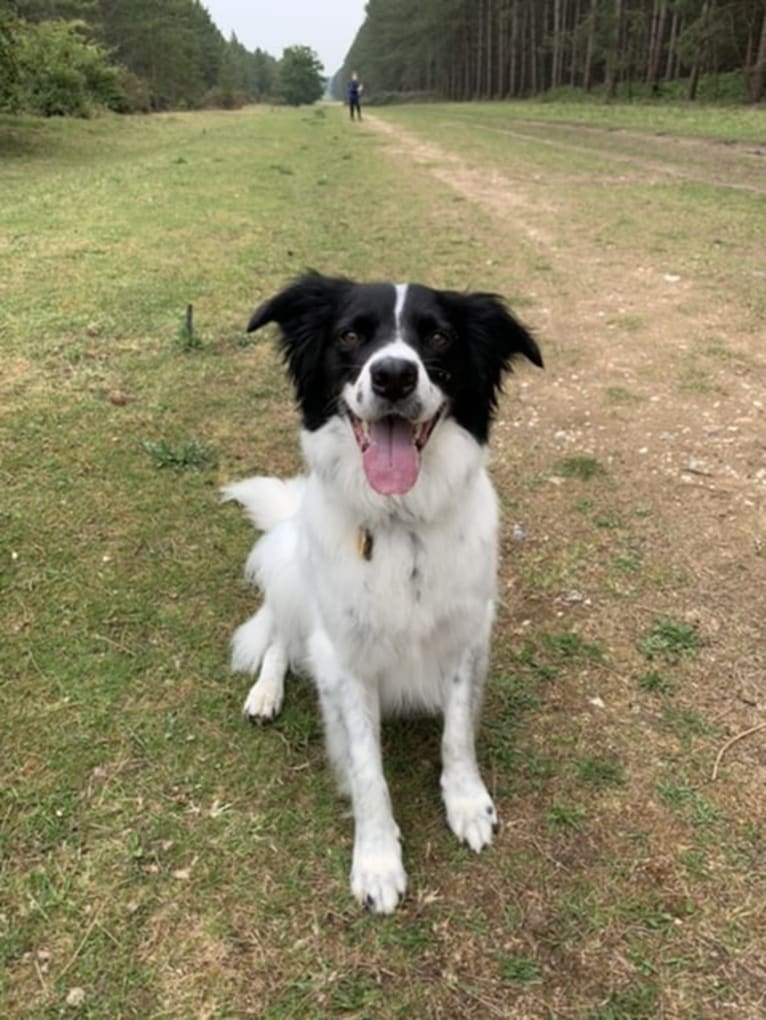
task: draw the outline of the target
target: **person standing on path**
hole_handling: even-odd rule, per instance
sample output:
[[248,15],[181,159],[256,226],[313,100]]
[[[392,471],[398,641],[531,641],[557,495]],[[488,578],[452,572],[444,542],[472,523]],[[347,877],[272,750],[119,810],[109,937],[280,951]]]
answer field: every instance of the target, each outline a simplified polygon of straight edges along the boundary
[[353,72],[347,86],[348,103],[351,121],[355,119],[355,115],[358,120],[362,120],[360,104],[360,98],[363,91],[363,86],[358,77],[357,72]]

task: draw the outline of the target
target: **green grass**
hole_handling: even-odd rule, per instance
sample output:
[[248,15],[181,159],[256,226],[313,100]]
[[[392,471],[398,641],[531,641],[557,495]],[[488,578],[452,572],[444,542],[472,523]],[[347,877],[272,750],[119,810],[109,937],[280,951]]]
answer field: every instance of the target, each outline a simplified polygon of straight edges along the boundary
[[672,780],[658,782],[657,787],[658,793],[664,803],[672,810],[678,812],[686,817],[695,828],[703,828],[718,822],[723,818],[720,808],[698,789],[686,783]]
[[163,440],[157,441],[145,440],[142,444],[144,450],[149,456],[153,464],[160,468],[169,467],[180,470],[199,469],[215,463],[215,457],[214,453],[196,440],[190,440],[184,441],[174,446]]
[[[748,743],[734,747],[715,785],[707,780],[726,725],[744,711],[721,678],[760,676],[761,646],[748,644],[757,586],[749,587],[747,605],[708,606],[718,586],[698,587],[718,569],[677,514],[678,492],[636,457],[633,424],[653,431],[659,382],[678,390],[689,364],[705,374],[683,393],[690,434],[703,434],[718,373],[758,364],[742,359],[756,299],[748,262],[762,237],[763,213],[748,195],[705,186],[621,179],[571,125],[754,140],[758,112],[575,110],[569,104],[486,104],[385,110],[379,116],[470,162],[485,185],[499,169],[540,199],[506,209],[458,191],[364,125],[349,132],[343,110],[258,109],[83,122],[0,118],[0,1014],[10,1017],[356,1017],[554,1015],[564,1001],[574,1016],[712,1015],[734,1001],[744,1017],[758,1016],[762,925],[755,876],[764,856],[762,803]],[[544,376],[518,368],[499,407],[492,469],[503,501],[503,553],[491,679],[478,738],[479,758],[503,819],[495,848],[479,857],[459,847],[446,828],[439,794],[439,728],[437,721],[393,721],[383,729],[390,784],[411,884],[401,911],[391,919],[360,914],[348,893],[351,826],[325,763],[315,694],[310,684],[293,678],[283,714],[272,727],[250,728],[240,717],[247,678],[230,676],[227,664],[230,633],[257,605],[240,578],[253,533],[234,508],[220,506],[218,487],[255,471],[290,474],[300,466],[292,397],[270,336],[246,336],[252,308],[306,266],[370,279],[416,279],[460,290],[491,289],[535,325],[549,366]],[[700,257],[698,276],[684,270],[684,298],[657,291],[670,304],[601,309],[628,266],[647,265],[661,247],[662,270]],[[618,363],[659,332],[664,359],[641,358],[633,377],[592,365],[594,348]],[[554,433],[581,425],[588,410],[597,444],[560,448]],[[685,623],[705,598],[705,606],[728,622],[719,629]],[[732,330],[707,319],[723,298],[736,306]],[[699,337],[693,356],[676,354],[664,337]],[[509,522],[519,520],[524,542],[507,541]],[[589,266],[599,279],[596,292],[584,293]],[[526,227],[556,231],[542,244]]]
[[650,670],[640,675],[637,679],[637,684],[640,689],[653,693],[665,694],[671,692],[673,688],[673,681],[664,674],[656,670]]
[[639,640],[639,649],[648,661],[659,659],[671,664],[676,663],[683,658],[696,655],[700,651],[701,641],[699,634],[692,626],[665,618],[655,621]]
[[597,644],[587,641],[578,634],[573,632],[562,632],[560,633],[542,634],[539,639],[542,646],[556,660],[583,659],[599,662],[603,660],[603,651]]
[[578,804],[554,803],[549,809],[546,816],[547,823],[552,830],[566,831],[567,830],[580,831],[583,827],[584,820],[587,812],[584,806]]
[[641,402],[641,397],[640,397],[628,389],[622,386],[614,386],[606,388],[605,395],[609,402],[618,405],[629,405]]
[[578,777],[582,783],[596,789],[625,784],[624,770],[618,761],[608,757],[593,757],[587,756],[576,762],[576,769]]
[[541,969],[539,964],[534,960],[524,956],[509,956],[501,962],[499,970],[503,979],[516,984],[524,984],[540,980],[541,975]]
[[596,458],[588,455],[581,455],[562,459],[555,468],[557,474],[564,478],[572,478],[584,481],[589,481],[606,473],[603,467]]
[[591,1013],[589,1020],[650,1020],[657,1015],[657,1002],[659,995],[659,989],[655,983],[649,982],[636,982],[614,992],[604,1006],[598,1008]]

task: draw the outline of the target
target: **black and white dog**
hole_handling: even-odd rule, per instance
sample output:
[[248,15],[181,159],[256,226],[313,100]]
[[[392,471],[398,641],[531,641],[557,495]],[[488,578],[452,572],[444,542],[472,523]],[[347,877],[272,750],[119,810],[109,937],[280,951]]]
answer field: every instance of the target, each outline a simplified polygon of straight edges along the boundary
[[496,810],[476,766],[474,734],[487,667],[496,578],[498,517],[496,496],[486,470],[488,437],[503,374],[518,354],[542,367],[541,353],[531,335],[493,294],[440,291],[413,284],[359,283],[309,272],[257,309],[249,324],[250,332],[274,321],[281,329],[281,346],[302,415],[301,439],[308,474],[287,480],[260,476],[227,486],[223,495],[240,503],[263,533],[247,559],[246,574],[264,593],[263,606],[233,637],[232,669],[259,675],[244,704],[251,720],[270,720],[280,711],[287,668],[308,672],[317,686],[325,726],[327,749],[344,791],[351,796],[355,826],[351,889],[359,901],[375,912],[392,912],[406,888],[398,831],[381,762],[380,716],[406,710],[443,712],[441,788],[448,822],[456,836],[477,852],[491,843],[497,824]]

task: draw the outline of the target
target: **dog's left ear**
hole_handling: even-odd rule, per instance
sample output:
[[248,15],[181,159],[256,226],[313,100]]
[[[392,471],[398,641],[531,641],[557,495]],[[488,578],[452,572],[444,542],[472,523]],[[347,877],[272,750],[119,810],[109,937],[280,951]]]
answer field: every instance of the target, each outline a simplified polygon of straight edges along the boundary
[[462,384],[454,395],[454,411],[456,419],[482,442],[487,441],[492,420],[496,411],[504,374],[510,370],[514,359],[522,355],[539,367],[543,368],[543,359],[537,344],[530,332],[510,311],[498,296],[487,293],[465,293],[447,292],[443,297],[446,313],[465,342],[462,346],[464,362],[460,375]]
[[464,296],[465,307],[468,312],[467,319],[471,324],[473,334],[491,342],[501,360],[503,369],[507,370],[515,356],[524,356],[539,368],[544,368],[542,355],[535,340],[529,331],[510,311],[501,298],[494,294],[482,293],[472,293]]

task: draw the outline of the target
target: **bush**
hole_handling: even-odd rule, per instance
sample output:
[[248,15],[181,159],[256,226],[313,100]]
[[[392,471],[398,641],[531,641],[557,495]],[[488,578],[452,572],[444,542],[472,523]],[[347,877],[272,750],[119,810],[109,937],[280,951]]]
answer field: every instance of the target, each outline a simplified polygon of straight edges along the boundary
[[208,109],[239,109],[253,101],[244,91],[226,86],[216,85],[207,91],[201,100],[200,107]]
[[117,80],[118,98],[110,108],[119,113],[147,113],[151,111],[151,91],[147,81],[125,68],[119,67],[117,71]]
[[[669,81],[660,80],[655,88],[643,81],[628,81],[619,83],[614,100],[621,103],[632,102],[665,102],[676,103],[686,101],[688,92],[688,78],[680,78]],[[741,103],[747,101],[746,81],[742,70],[715,75],[711,74],[701,76],[698,83],[696,98],[697,103]],[[609,102],[606,85],[598,84],[586,93],[581,87],[563,86],[535,97],[538,101],[598,103]]]
[[372,95],[363,94],[362,99],[364,105],[375,106],[414,103],[425,103],[442,101],[436,93],[425,91],[377,91]]
[[0,109],[7,108],[14,110],[17,106],[19,71],[16,50],[16,39],[19,23],[17,18],[6,11],[0,11]]
[[88,117],[94,106],[123,109],[127,101],[120,82],[120,71],[109,63],[106,52],[101,46],[87,40],[85,23],[57,21],[30,23],[19,21],[16,26],[17,43],[16,48],[17,78],[12,106],[21,111],[45,116],[68,115]]

